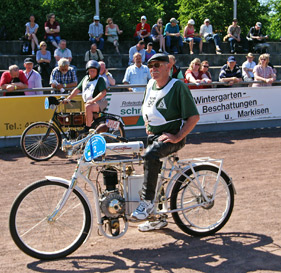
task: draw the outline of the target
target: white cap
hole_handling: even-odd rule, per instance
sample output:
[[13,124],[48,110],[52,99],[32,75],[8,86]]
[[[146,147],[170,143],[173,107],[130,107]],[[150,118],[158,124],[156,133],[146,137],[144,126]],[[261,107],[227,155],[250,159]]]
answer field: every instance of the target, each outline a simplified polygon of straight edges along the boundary
[[207,18],[204,20],[204,23],[209,22],[211,21]]
[[146,16],[142,15],[144,16],[141,16],[141,21],[143,19],[147,20]]
[[98,20],[99,22],[100,19],[98,15],[96,15],[92,18],[95,20]]
[[192,19],[191,18],[188,22],[188,24],[193,25],[195,25],[195,21]]

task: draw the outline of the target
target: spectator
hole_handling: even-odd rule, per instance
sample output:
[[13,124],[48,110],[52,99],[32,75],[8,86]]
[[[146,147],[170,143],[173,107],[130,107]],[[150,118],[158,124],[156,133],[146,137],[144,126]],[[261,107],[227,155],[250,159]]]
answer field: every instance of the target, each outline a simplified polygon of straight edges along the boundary
[[113,19],[112,18],[108,18],[107,20],[107,24],[105,30],[105,36],[107,36],[107,41],[114,44],[117,53],[121,53],[119,51],[118,35],[122,34],[123,32],[123,31],[119,29],[118,25],[113,23]]
[[77,85],[77,79],[75,69],[71,67],[69,61],[65,58],[61,58],[58,62],[58,67],[54,68],[51,74],[50,79],[50,84],[52,88],[56,89],[56,91],[51,93],[61,93],[68,92],[64,90],[67,88],[76,87]]
[[171,53],[171,50],[173,49],[174,45],[177,49],[174,53],[180,53],[182,52],[183,42],[180,32],[178,22],[175,18],[171,18],[169,23],[166,24],[164,32],[165,37],[166,41],[166,48],[169,53]]
[[[151,78],[150,72],[147,66],[142,64],[142,56],[140,53],[136,52],[133,57],[134,64],[130,66],[126,69],[125,75],[123,81],[124,84],[141,84],[146,85],[147,83]],[[145,87],[136,87],[132,88],[128,88],[129,90],[134,92],[145,91]]]
[[157,21],[157,23],[153,25],[151,32],[151,35],[153,42],[159,42],[159,52],[167,53],[165,49],[165,39],[163,35],[163,22],[161,18],[160,17]]
[[56,65],[61,58],[66,58],[69,62],[70,64],[72,60],[72,53],[70,49],[66,48],[66,40],[62,39],[59,44],[59,48],[56,49],[54,53],[54,56],[56,60]]
[[79,84],[63,102],[63,103],[67,103],[75,96],[82,91],[82,97],[85,104],[85,109],[86,125],[84,129],[79,133],[88,133],[91,126],[94,118],[93,113],[104,111],[107,106],[107,101],[105,97],[107,91],[105,82],[103,78],[99,75],[100,67],[99,63],[94,60],[90,60],[86,65],[86,72],[87,74],[82,80]]
[[237,18],[234,18],[232,23],[233,24],[228,27],[227,35],[228,33],[228,40],[230,44],[230,46],[231,54],[236,53],[240,53],[240,50],[239,52],[238,48],[240,45],[243,49],[242,43],[241,36],[240,38],[241,30],[239,24],[238,26],[238,22]]
[[269,43],[265,43],[268,38],[268,36],[266,35],[264,36],[261,30],[262,24],[259,22],[257,22],[254,27],[251,27],[247,37],[249,43],[249,47],[250,51],[253,50],[255,51],[253,52],[265,53],[269,47]]
[[261,81],[265,83],[253,83],[253,87],[267,86],[271,86],[274,81],[276,80],[276,76],[272,68],[268,65],[269,61],[269,54],[263,54],[259,56],[259,61],[258,65],[255,66],[253,71],[254,75],[254,80],[257,81]]
[[200,30],[200,36],[206,38],[204,39],[208,42],[212,40],[213,41],[214,41],[216,48],[216,54],[221,54],[221,50],[220,46],[221,42],[219,35],[213,33],[213,29],[209,19],[205,19],[204,22],[205,23],[201,25]]
[[241,71],[239,67],[236,63],[236,60],[234,56],[230,56],[227,61],[227,65],[226,63],[221,69],[219,76],[219,81],[222,82],[227,83],[228,86],[230,86],[234,84],[234,83],[238,83],[242,81],[242,76]]
[[196,84],[196,86],[192,85],[189,86],[189,89],[201,89],[205,87],[203,86],[198,84],[211,83],[211,80],[202,72],[201,67],[201,62],[199,58],[195,58],[190,64],[190,65],[185,74],[185,83],[192,83]]
[[147,22],[146,24],[147,19],[145,15],[141,16],[141,22],[137,24],[136,29],[134,35],[135,42],[140,42],[138,41],[143,40],[147,43],[152,42],[152,39],[150,35],[151,31],[150,25]]
[[40,44],[40,49],[36,54],[36,60],[38,64],[38,72],[40,73],[42,80],[44,88],[45,87],[49,86],[49,81],[51,70],[50,61],[51,63],[51,55],[50,51],[47,50],[47,46],[46,42],[42,41]]
[[[33,59],[31,58],[26,58],[24,61],[24,66],[26,70],[25,69],[24,73],[28,81],[28,88],[42,88],[42,81],[41,76],[38,72],[33,69],[34,63]],[[28,91],[24,93],[26,94],[24,95],[37,95],[35,94],[42,95],[43,93],[43,91],[37,91],[39,92],[32,91]]]
[[17,96],[24,95],[24,92],[12,92],[15,91],[20,90],[28,88],[28,81],[22,70],[19,70],[19,67],[16,65],[12,65],[9,67],[9,71],[5,71],[2,75],[1,77],[0,84],[2,90],[7,90],[8,92],[3,94],[3,96]]
[[60,37],[59,35],[60,31],[60,27],[59,23],[55,20],[55,14],[53,13],[51,13],[47,15],[47,21],[46,21],[44,26],[45,30],[45,38],[47,42],[51,42],[54,47],[59,48],[58,44],[60,43]]
[[100,76],[104,78],[106,84],[106,88],[111,87],[109,86],[113,86],[117,83],[116,82],[111,73],[109,72],[108,71],[104,62],[102,61],[99,62],[100,68],[100,73],[99,71]]
[[173,78],[179,79],[180,80],[184,82],[184,77],[183,75],[180,67],[175,65],[176,61],[175,56],[173,55],[168,55],[169,59],[169,62],[171,65],[170,77]]
[[188,23],[184,30],[184,41],[189,43],[190,53],[192,55],[194,54],[193,49],[194,42],[198,43],[199,45],[199,54],[202,54],[203,42],[201,37],[200,39],[200,34],[196,33],[194,28],[195,22],[193,19],[190,19],[188,22]]
[[147,45],[147,49],[145,51],[145,62],[146,64],[148,60],[155,54],[156,54],[155,50],[153,48],[153,43],[151,42],[150,41]]
[[31,15],[29,19],[30,19],[30,22],[27,22],[25,26],[26,26],[26,30],[25,35],[30,42],[31,40],[32,55],[36,54],[35,53],[35,46],[36,44],[38,51],[40,48],[38,41],[36,34],[38,30],[39,26],[36,22],[35,24],[35,19],[34,15]]
[[102,37],[104,33],[103,29],[103,25],[100,23],[100,19],[98,15],[95,15],[93,18],[94,22],[89,25],[89,30],[88,32],[90,39],[89,39],[91,43],[96,43],[98,47],[98,49],[103,50],[104,44],[104,40]]
[[[248,53],[247,57],[246,55],[247,60],[242,65],[242,72],[243,80],[247,82],[250,82],[254,80],[254,77],[253,70],[256,65],[257,64],[253,61],[254,59],[254,55],[252,53]],[[250,88],[253,85],[249,85]]]
[[92,60],[98,61],[97,62],[105,60],[104,59],[104,57],[102,53],[98,48],[97,50],[97,45],[98,44],[94,43],[91,45],[91,49],[85,53],[85,59],[84,57],[85,62],[89,62],[87,61]]
[[139,41],[137,45],[134,46],[129,49],[129,63],[127,64],[131,65],[133,64],[134,58],[133,59],[134,54],[138,52],[139,53],[141,54],[142,62],[143,64],[145,61],[145,43],[142,39],[141,41]]
[[205,60],[201,62],[201,70],[212,82],[212,77],[210,72],[209,71],[209,62],[206,60]]

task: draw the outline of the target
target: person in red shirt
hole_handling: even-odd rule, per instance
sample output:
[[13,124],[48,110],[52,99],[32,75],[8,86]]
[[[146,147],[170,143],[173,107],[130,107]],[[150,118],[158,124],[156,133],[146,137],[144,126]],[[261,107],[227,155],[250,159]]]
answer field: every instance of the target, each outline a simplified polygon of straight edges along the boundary
[[12,65],[9,67],[9,71],[6,71],[2,74],[0,83],[1,89],[9,91],[3,94],[5,96],[15,96],[24,95],[24,92],[15,92],[15,91],[24,89],[28,88],[28,81],[23,71],[18,69],[20,68],[16,65]]
[[136,43],[141,40],[143,40],[147,43],[152,42],[152,39],[150,35],[151,34],[151,30],[150,25],[146,23],[147,19],[146,16],[143,15],[141,18],[141,22],[137,24],[136,29],[134,36]]

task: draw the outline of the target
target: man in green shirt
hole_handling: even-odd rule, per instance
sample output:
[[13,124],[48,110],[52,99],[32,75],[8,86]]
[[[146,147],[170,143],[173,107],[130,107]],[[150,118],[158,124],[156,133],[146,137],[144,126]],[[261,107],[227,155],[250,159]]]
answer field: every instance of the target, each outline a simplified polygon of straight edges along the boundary
[[[155,54],[149,60],[147,64],[150,70],[152,78],[147,85],[142,106],[142,113],[145,123],[148,136],[148,146],[144,155],[144,181],[142,189],[142,200],[136,210],[132,213],[132,217],[141,220],[146,219],[153,211],[154,207],[153,203],[157,184],[158,174],[161,168],[160,158],[165,157],[181,149],[185,144],[185,137],[190,133],[197,123],[199,119],[199,115],[192,96],[187,86],[181,81],[177,79],[171,79],[169,76],[171,68],[168,56],[164,54]],[[161,228],[167,225],[166,219],[161,221],[147,222],[139,226],[139,231],[147,231]]]

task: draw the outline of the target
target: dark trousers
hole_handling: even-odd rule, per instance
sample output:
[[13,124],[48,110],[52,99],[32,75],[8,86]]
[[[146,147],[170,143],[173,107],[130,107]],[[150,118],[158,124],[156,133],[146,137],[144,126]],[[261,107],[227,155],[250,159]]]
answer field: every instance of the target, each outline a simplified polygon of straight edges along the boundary
[[163,158],[179,150],[184,147],[185,143],[185,138],[179,142],[174,144],[169,142],[168,143],[158,142],[159,135],[148,135],[148,146],[143,157],[144,159],[144,181],[142,191],[142,198],[146,200],[154,200],[156,186],[157,186],[158,175],[161,169],[161,165],[160,158]]

